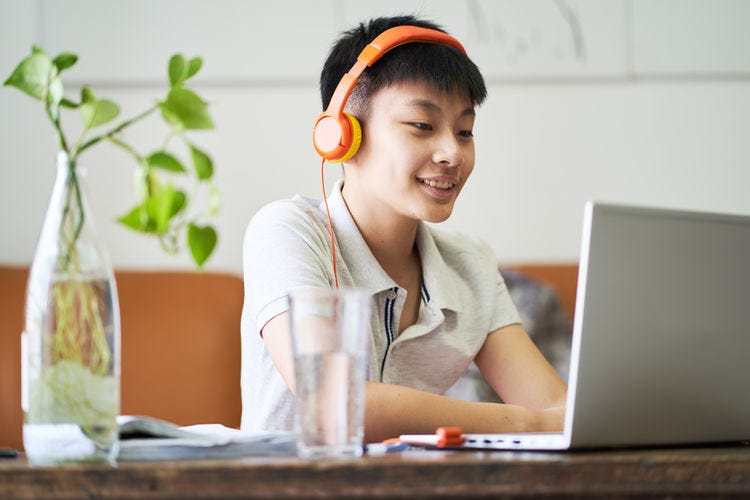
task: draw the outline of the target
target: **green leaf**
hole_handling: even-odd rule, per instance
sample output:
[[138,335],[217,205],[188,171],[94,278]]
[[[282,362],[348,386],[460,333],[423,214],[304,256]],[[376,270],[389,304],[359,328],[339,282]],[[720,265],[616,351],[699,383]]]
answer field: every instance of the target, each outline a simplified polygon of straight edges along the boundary
[[194,57],[189,61],[187,74],[185,78],[186,80],[190,78],[196,74],[200,70],[202,66],[202,59],[199,57]]
[[170,59],[168,65],[168,74],[171,86],[174,87],[178,85],[187,78],[188,67],[182,54],[174,54]]
[[135,207],[127,213],[115,219],[120,223],[131,229],[136,230],[140,230],[140,214],[139,216],[140,209],[139,207]]
[[153,153],[148,157],[147,162],[149,166],[172,172],[183,173],[187,171],[180,161],[172,155],[164,151],[158,151]]
[[22,60],[3,85],[15,87],[36,99],[43,100],[46,94],[49,103],[55,106],[59,103],[63,95],[63,89],[62,82],[59,78],[57,69],[48,55],[35,45],[31,55]]
[[205,261],[209,258],[215,247],[217,242],[217,232],[212,226],[199,226],[191,222],[188,227],[187,237],[191,253],[194,261],[199,268],[203,265]]
[[211,158],[203,151],[191,144],[190,147],[192,159],[197,177],[201,180],[206,180],[211,178],[213,174],[213,164]]
[[97,119],[95,122],[95,126],[97,126],[112,120],[119,115],[119,106],[115,102],[108,99],[101,99],[97,101],[96,114]]
[[167,229],[174,199],[174,195],[175,191],[171,185],[167,185],[157,193],[154,194],[146,200],[147,209],[149,214],[149,218],[153,219],[155,226],[156,234],[163,234]]
[[155,225],[155,232],[158,234],[163,234],[168,230],[170,220],[185,207],[187,197],[183,192],[175,189],[171,184],[168,184],[157,192],[153,193],[146,201],[146,205],[149,217]]
[[103,99],[97,99],[92,91],[88,86],[84,86],[81,91],[81,117],[85,131],[86,130],[105,124],[115,119],[119,114],[120,110],[118,105],[111,100]]
[[206,103],[196,94],[192,91],[181,87],[171,88],[166,101],[159,103],[164,119],[174,127],[177,131],[186,130],[191,130],[208,129],[213,128],[214,124],[208,112]]
[[171,218],[178,214],[185,208],[187,201],[187,195],[183,191],[177,190],[174,192],[173,201],[169,217]]
[[78,60],[78,56],[73,53],[65,52],[60,54],[55,58],[53,62],[59,73],[60,72],[73,66]]
[[139,232],[148,233],[154,233],[156,228],[155,223],[149,219],[147,214],[143,205],[138,205],[125,214],[116,219],[118,222],[131,229]]

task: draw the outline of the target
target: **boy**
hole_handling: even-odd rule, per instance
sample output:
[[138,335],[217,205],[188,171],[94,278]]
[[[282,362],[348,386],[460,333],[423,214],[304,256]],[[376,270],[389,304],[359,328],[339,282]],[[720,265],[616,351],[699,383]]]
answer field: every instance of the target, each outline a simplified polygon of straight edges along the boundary
[[[337,273],[334,269],[326,209],[322,203],[300,197],[274,202],[260,210],[248,225],[244,242],[246,296],[242,322],[243,362],[242,374],[244,430],[292,430],[295,383],[289,332],[286,296],[290,289],[309,286],[332,287],[339,280],[342,287],[363,287],[373,295],[372,350],[365,396],[365,441],[372,442],[406,433],[431,433],[441,425],[458,425],[466,432],[561,431],[567,387],[542,356],[523,329],[488,245],[439,231],[425,224],[446,221],[474,166],[473,128],[476,108],[485,98],[486,90],[480,71],[462,51],[448,44],[412,42],[394,48],[362,73],[347,102],[345,110],[358,118],[362,129],[361,147],[343,163],[344,179],[336,184],[327,200],[335,236]],[[325,109],[342,75],[350,69],[364,47],[388,28],[407,25],[442,31],[434,24],[408,16],[376,19],[344,33],[332,49],[321,74],[321,95]],[[473,361],[506,404],[466,402],[441,396],[463,373]]]

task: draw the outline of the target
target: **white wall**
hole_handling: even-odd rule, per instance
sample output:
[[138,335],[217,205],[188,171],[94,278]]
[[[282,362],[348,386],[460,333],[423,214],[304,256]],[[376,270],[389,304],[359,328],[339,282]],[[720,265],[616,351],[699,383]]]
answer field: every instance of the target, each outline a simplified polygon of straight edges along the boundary
[[[255,2],[238,0],[0,0],[0,77],[4,80],[34,42],[51,52],[74,51],[81,61],[65,76],[70,95],[77,95],[80,84],[90,83],[98,95],[116,99],[126,116],[139,112],[165,91],[164,67],[171,52],[204,56],[204,67],[196,85],[210,103],[217,130],[191,136],[213,155],[224,206],[216,221],[221,241],[207,269],[241,272],[241,240],[247,221],[263,203],[296,193],[319,197],[318,161],[310,144],[311,123],[320,110],[316,76],[335,33],[366,17],[415,11],[437,21],[462,40],[487,77],[490,97],[480,110],[476,128],[478,164],[448,225],[478,235],[490,242],[503,262],[577,260],[583,202],[590,198],[693,209],[750,214],[750,34],[750,2],[739,0],[569,0],[565,1],[465,0],[359,2],[352,0]],[[31,259],[54,176],[55,142],[38,103],[7,87],[0,90],[0,263],[28,263]],[[186,255],[175,258],[163,256],[156,243],[126,230],[112,221],[134,203],[130,188],[131,160],[107,145],[83,156],[89,171],[90,196],[101,233],[118,268],[191,267]],[[157,146],[165,133],[157,120],[150,120],[127,134],[134,144],[147,151]]]

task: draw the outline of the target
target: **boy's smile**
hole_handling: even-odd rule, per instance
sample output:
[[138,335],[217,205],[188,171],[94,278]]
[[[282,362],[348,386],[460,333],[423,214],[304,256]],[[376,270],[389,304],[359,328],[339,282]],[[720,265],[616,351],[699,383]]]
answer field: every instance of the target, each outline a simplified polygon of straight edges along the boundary
[[390,217],[414,223],[419,221],[442,222],[450,216],[457,197],[473,169],[475,152],[472,132],[475,116],[474,108],[468,96],[460,92],[449,93],[440,91],[424,82],[406,82],[385,87],[373,95],[369,103],[369,111],[362,120],[363,134],[362,146],[356,155],[347,163],[344,188],[344,197],[359,225],[374,217],[380,219],[380,226]]
[[459,179],[454,177],[448,178],[445,176],[440,176],[435,178],[421,178],[417,177],[417,180],[422,183],[423,188],[432,196],[449,201],[456,195],[456,189],[459,184]]

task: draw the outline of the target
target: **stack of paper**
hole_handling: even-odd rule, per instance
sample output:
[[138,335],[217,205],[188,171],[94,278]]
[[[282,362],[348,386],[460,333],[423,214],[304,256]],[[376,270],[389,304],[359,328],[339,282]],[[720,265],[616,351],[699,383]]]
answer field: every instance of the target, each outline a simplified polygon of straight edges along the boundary
[[172,423],[150,417],[134,416],[119,416],[117,420],[120,434],[120,447],[118,460],[162,460],[232,458],[258,456],[292,456],[296,454],[296,434],[289,432],[257,433],[245,432],[218,424],[205,424],[181,427]]

